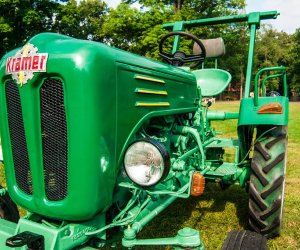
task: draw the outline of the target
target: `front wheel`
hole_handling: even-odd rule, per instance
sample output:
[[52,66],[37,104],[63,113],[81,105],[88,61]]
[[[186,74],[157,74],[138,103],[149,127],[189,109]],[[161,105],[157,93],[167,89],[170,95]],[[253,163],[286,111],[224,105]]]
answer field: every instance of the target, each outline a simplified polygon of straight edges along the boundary
[[[8,193],[6,193],[2,196],[0,196],[0,219],[4,219],[9,221],[17,223],[19,219],[19,213],[16,205],[11,199]],[[0,188],[2,188],[1,185]]]
[[250,179],[249,196],[249,225],[251,229],[266,236],[268,238],[279,236],[282,224],[282,220],[284,200],[284,192],[287,150],[287,130],[286,126],[276,126],[263,131],[258,128],[258,131],[261,135],[255,144],[253,157],[251,165],[252,173]]
[[222,250],[267,250],[267,239],[263,236],[260,234],[246,230],[246,231],[237,230],[229,233],[222,247]]

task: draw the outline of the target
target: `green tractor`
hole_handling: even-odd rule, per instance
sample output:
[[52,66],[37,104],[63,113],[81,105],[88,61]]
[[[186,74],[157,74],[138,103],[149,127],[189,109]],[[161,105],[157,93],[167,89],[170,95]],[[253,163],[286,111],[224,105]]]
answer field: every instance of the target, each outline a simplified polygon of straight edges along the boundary
[[[223,187],[238,184],[249,192],[249,226],[253,231],[235,231],[230,233],[222,249],[265,249],[265,239],[279,235],[282,222],[287,141],[288,105],[286,71],[283,66],[261,69],[253,79],[252,74],[256,32],[262,20],[277,18],[278,12],[266,12],[178,22],[166,24],[162,28],[170,31],[159,43],[160,54],[167,63],[158,62],[99,43],[74,39],[63,35],[48,33],[39,34],[28,41],[25,46],[7,53],[0,62],[0,126],[7,188],[0,188],[0,249],[64,250],[69,249],[96,249],[116,244],[131,249],[137,246],[150,246],[154,249],[158,246],[169,245],[179,249],[204,249],[198,230],[188,228],[181,229],[175,237],[167,238],[138,239],[137,235],[148,223],[177,199],[201,195],[205,188],[205,182],[219,182]],[[222,38],[202,40],[184,31],[192,27],[230,23],[243,22],[249,25],[250,35],[246,80],[239,112],[226,112],[208,109],[212,104],[211,99],[226,89],[231,80],[230,72],[215,68],[194,69],[208,58],[216,58],[224,53],[224,44]],[[219,138],[210,122],[228,119],[238,119],[238,140]],[[280,78],[282,93],[266,91],[266,80]],[[183,36],[195,42],[193,53],[188,54],[179,48]],[[223,154],[227,148],[234,151],[234,159],[227,162]],[[29,212],[20,219],[16,204]],[[173,46],[169,52],[166,40],[173,37]],[[254,95],[250,96],[252,88]]]

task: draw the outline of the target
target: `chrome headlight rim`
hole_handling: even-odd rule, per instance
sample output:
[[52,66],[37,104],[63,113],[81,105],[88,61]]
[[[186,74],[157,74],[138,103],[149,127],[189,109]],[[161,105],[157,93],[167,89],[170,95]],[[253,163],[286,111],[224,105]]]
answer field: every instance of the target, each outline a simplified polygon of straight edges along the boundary
[[[171,163],[169,154],[164,144],[157,140],[149,138],[144,138],[136,140],[129,144],[124,154],[123,161],[123,165],[125,172],[127,176],[132,182],[141,187],[146,188],[150,188],[158,184],[164,180],[167,176],[169,174],[170,170]],[[138,183],[131,178],[129,173],[128,172],[126,167],[125,160],[126,154],[128,151],[134,144],[138,143],[140,142],[145,142],[150,144],[156,148],[159,152],[163,160],[164,166],[163,173],[159,179],[154,183],[149,185],[145,185]]]

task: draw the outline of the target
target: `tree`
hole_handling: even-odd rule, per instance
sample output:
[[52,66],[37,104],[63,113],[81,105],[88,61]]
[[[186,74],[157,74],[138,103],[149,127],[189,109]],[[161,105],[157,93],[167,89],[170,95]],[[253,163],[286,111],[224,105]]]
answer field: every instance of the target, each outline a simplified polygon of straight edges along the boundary
[[237,10],[245,7],[245,0],[160,0],[156,1],[152,0],[123,0],[123,2],[129,4],[138,3],[145,7],[149,7],[153,6],[157,4],[162,4],[166,6],[173,6],[175,13],[185,8],[191,9],[193,13],[198,13],[202,15],[207,15],[211,16],[218,15],[218,12],[227,10],[230,13],[233,9]]
[[[294,60],[291,53],[293,48],[294,44],[293,40],[291,36],[284,32],[279,32],[270,27],[265,26],[259,34],[258,33],[258,38],[256,52],[256,70],[263,68],[269,67],[273,67],[283,65],[287,67],[288,77],[289,79],[291,76],[291,69],[293,68]],[[275,78],[267,81],[267,87],[269,91],[282,89],[282,84],[279,84],[281,79]],[[265,76],[263,74],[262,78]]]
[[1,43],[0,52],[0,57],[7,51],[18,46],[22,44],[30,37],[38,33],[45,31],[51,31],[53,23],[54,17],[58,10],[60,4],[56,1],[46,0],[30,0],[26,1],[22,0],[2,0],[0,3],[0,45]]
[[219,66],[224,69],[231,73],[232,79],[231,86],[237,89],[240,89],[240,98],[242,98],[243,91],[243,87],[245,82],[245,74],[247,65],[248,47],[248,38],[249,40],[248,30],[245,24],[237,24],[232,26],[227,27],[222,35],[225,42],[226,49],[226,53],[224,57],[220,59]]
[[[207,17],[217,16],[235,13],[246,5],[244,0],[200,0],[171,1],[165,0],[156,1],[152,0],[123,0],[123,3],[119,5],[116,9],[111,11],[103,27],[103,34],[105,37],[104,41],[119,48],[158,59],[158,44],[161,37],[166,32],[161,29],[163,23]],[[194,29],[190,32],[203,38],[211,36],[214,31],[220,31],[220,26],[215,29],[208,29],[202,28]],[[142,5],[140,10],[129,5],[137,2]],[[174,5],[181,7],[174,11]]]
[[136,8],[134,8],[127,4],[121,3],[117,8],[111,10],[106,21],[103,26],[102,34],[104,37],[104,42],[112,46],[135,53],[157,59],[158,57],[158,44],[160,36],[165,32],[161,30],[162,23],[166,23],[171,12],[170,10],[162,4],[157,4],[146,10],[141,11]]
[[[103,1],[95,0],[89,0],[81,1],[78,6],[76,0],[19,0],[2,0],[0,3],[0,58],[6,52],[21,45],[31,37],[42,32],[57,32],[77,38],[90,39],[98,41],[102,41],[102,37],[97,36],[102,33],[102,26],[108,13],[108,7]],[[66,4],[62,4],[62,2],[67,2]]]
[[290,66],[291,71],[289,75],[289,79],[291,80],[290,86],[290,90],[295,93],[300,93],[300,28],[298,28],[293,36],[293,42],[294,42],[292,50],[290,54],[290,56],[293,60],[293,61]]
[[89,0],[81,1],[78,6],[76,0],[71,0],[65,5],[59,5],[59,12],[55,18],[55,23],[54,28],[57,32],[77,38],[84,39],[88,39],[98,41],[102,41],[102,37],[98,34],[101,34],[102,26],[106,18],[107,14],[109,10],[107,4],[102,1],[96,0]]
[[130,8],[130,6],[125,4],[121,4],[115,9],[111,9],[110,13],[106,21],[103,25],[102,35],[104,38],[104,42],[112,46],[114,46],[124,50],[133,51],[138,39],[142,32],[141,27],[141,14],[138,10],[134,8]]

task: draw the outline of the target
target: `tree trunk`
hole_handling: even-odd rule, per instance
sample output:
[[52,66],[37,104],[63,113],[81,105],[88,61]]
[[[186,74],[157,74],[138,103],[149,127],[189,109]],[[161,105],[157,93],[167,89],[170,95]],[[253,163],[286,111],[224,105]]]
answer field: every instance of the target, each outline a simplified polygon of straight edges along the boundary
[[240,88],[240,101],[243,97],[243,90],[244,82],[245,78],[243,69],[241,66],[240,79],[240,85],[241,83]]
[[181,10],[184,2],[184,0],[174,0],[174,9],[176,14],[179,10]]

